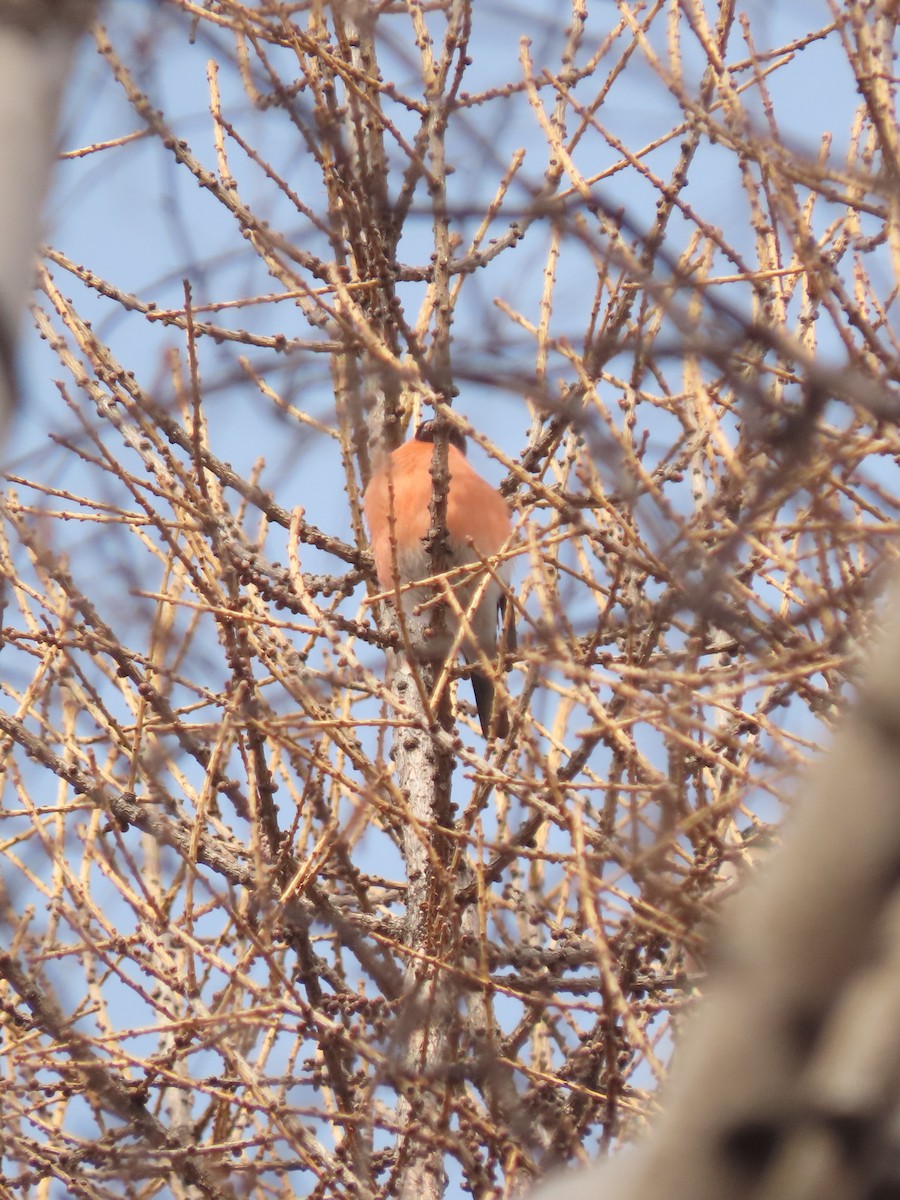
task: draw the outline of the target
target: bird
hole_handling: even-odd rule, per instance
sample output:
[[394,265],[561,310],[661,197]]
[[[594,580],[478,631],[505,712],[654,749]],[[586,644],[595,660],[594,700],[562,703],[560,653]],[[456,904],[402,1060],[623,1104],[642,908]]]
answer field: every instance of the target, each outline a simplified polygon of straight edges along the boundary
[[[431,471],[436,431],[434,419],[420,423],[413,438],[394,451],[372,477],[362,499],[379,583],[384,592],[432,576],[434,567],[424,540],[430,528],[433,482]],[[449,482],[446,521],[449,538],[446,563],[450,571],[496,556],[509,539],[512,527],[509,507],[503,496],[466,461],[466,440],[461,431],[447,424]],[[481,585],[483,589],[477,608],[470,614],[460,648],[468,664],[472,664],[471,678],[482,731],[487,740],[493,730],[501,739],[508,735],[508,715],[502,707],[494,714],[495,680],[481,667],[482,655],[496,662],[499,644],[498,625],[502,626],[504,648],[515,649],[515,626],[506,619],[508,562],[501,562],[491,568],[489,581],[484,585],[485,569],[451,574],[448,581],[464,613]],[[425,661],[443,661],[450,650],[460,622],[448,604],[444,606],[443,632],[433,630],[435,592],[430,584],[401,592],[404,619],[413,653]]]

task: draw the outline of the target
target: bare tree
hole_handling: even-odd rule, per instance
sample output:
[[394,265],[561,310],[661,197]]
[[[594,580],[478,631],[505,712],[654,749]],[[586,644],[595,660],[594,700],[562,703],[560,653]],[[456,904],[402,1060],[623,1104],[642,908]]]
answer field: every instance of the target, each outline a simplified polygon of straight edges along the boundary
[[[33,313],[56,389],[33,398],[51,433],[13,466],[2,505],[7,609],[3,634],[2,1004],[5,1187],[37,1196],[57,1181],[78,1195],[499,1196],[628,1142],[653,1117],[683,1012],[694,1004],[720,902],[778,835],[800,768],[828,735],[877,619],[877,568],[896,553],[897,468],[894,6],[860,2],[780,14],[684,0],[554,12],[465,3],[168,2],[109,11],[70,108],[58,239],[46,248]],[[468,433],[473,460],[511,502],[518,651],[495,670],[512,722],[506,739],[483,740],[460,665],[407,662],[390,599],[378,592],[360,502],[376,457],[435,412]],[[117,203],[93,263],[81,197],[91,217]],[[823,74],[835,123],[826,137],[813,96]],[[802,94],[808,131],[789,122]]]

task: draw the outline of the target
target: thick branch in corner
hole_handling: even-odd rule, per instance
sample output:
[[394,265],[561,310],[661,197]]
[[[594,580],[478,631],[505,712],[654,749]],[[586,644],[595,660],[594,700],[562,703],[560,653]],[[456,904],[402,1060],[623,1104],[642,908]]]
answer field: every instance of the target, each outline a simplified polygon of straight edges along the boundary
[[[895,1190],[900,1152],[897,1117],[897,1066],[900,1061],[900,996],[896,982],[900,948],[900,825],[896,787],[900,771],[900,622],[895,618],[874,656],[854,708],[847,714],[828,760],[810,779],[805,800],[789,825],[783,845],[754,882],[736,896],[723,925],[719,968],[677,1055],[659,1124],[646,1141],[603,1167],[553,1182],[538,1192],[535,1200],[583,1200],[614,1193],[618,1200],[740,1200],[764,1196],[773,1200],[857,1200]],[[897,588],[886,612],[898,612]]]

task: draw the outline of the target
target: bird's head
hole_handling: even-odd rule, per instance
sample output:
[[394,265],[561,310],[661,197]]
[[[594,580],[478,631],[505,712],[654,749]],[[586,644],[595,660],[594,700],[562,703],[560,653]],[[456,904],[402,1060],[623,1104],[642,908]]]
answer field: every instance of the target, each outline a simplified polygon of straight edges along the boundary
[[[430,419],[422,422],[415,431],[415,440],[433,445],[436,436],[438,420]],[[443,422],[443,427],[449,444],[455,446],[465,457],[466,453],[466,439],[461,430],[447,422]]]

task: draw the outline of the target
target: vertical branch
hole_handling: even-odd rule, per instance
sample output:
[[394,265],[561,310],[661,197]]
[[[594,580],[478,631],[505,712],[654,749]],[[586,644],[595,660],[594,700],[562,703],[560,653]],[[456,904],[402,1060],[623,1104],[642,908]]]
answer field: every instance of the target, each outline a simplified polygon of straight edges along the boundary
[[40,238],[39,226],[55,148],[57,123],[63,91],[76,45],[92,18],[95,7],[93,0],[6,0],[0,7],[0,159],[5,164],[0,187],[0,435],[2,439],[16,399],[16,354],[22,314],[33,285],[34,261]]

